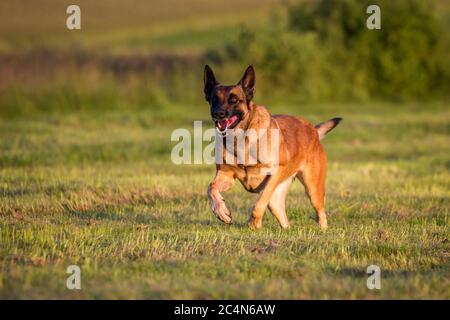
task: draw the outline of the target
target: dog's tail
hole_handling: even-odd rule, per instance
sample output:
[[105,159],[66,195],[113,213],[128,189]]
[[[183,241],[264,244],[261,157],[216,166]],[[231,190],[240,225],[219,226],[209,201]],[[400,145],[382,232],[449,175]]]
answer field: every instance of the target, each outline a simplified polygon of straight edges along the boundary
[[343,119],[339,117],[337,117],[321,123],[317,124],[315,127],[317,131],[319,136],[319,140],[322,140],[325,136],[325,135],[339,124]]

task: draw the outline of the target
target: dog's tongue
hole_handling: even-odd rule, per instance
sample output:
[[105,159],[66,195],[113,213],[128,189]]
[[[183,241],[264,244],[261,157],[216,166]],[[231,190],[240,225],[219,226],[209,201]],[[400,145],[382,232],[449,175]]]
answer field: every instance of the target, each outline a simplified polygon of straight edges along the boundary
[[227,127],[229,120],[225,119],[223,120],[218,121],[218,126],[220,130],[225,130]]
[[234,114],[231,118],[227,119],[219,120],[218,122],[218,126],[220,130],[224,130],[231,125],[237,120],[237,116],[235,115]]

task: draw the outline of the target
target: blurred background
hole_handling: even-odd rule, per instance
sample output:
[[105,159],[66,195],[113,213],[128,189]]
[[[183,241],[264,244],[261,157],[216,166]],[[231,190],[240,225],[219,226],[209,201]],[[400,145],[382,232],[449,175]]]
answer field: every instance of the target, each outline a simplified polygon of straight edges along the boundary
[[[80,0],[0,0],[0,298],[276,298],[449,298],[448,219],[450,192],[449,138],[450,134],[450,1],[444,0]],[[272,113],[299,114],[314,124],[340,115],[345,121],[323,141],[329,160],[327,202],[330,230],[321,234],[313,220],[313,213],[300,184],[293,184],[287,203],[292,229],[281,232],[273,218],[267,213],[262,231],[254,234],[246,229],[247,212],[256,199],[236,185],[226,196],[236,223],[225,228],[211,213],[205,191],[214,174],[214,165],[176,166],[170,161],[172,130],[182,127],[192,131],[193,120],[203,120],[204,129],[213,127],[203,92],[203,68],[206,63],[212,66],[218,80],[225,84],[236,83],[249,63],[256,68],[256,102],[266,105]],[[366,286],[365,268],[374,262],[383,269],[383,290],[369,291]],[[65,286],[67,265],[78,264],[83,272],[82,290],[69,291]],[[366,29],[366,7],[375,3],[381,7],[381,30]],[[66,8],[72,3],[81,7],[81,30],[66,29]]]
[[286,1],[277,0],[211,1],[201,0],[179,1],[132,0],[125,5],[115,0],[98,1],[80,0],[82,30],[67,30],[65,10],[71,1],[5,1],[0,4],[0,103],[2,116],[28,115],[41,112],[45,113],[121,109],[159,108],[172,104],[204,105],[201,92],[203,64],[210,63],[225,83],[235,82],[249,63],[255,65],[258,75],[258,100],[266,102],[348,102],[387,101],[392,102],[441,100],[449,98],[450,68],[449,50],[450,4],[444,0],[429,1],[423,0],[376,1],[382,8],[382,30],[367,30],[365,22],[369,15],[364,12],[371,1]]

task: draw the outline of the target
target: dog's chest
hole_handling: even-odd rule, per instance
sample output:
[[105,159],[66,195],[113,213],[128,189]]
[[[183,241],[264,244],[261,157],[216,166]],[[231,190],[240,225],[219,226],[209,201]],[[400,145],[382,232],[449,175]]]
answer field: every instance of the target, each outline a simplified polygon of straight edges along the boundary
[[263,170],[264,170],[263,166],[253,166],[249,167],[241,166],[236,166],[235,170],[237,178],[248,192],[258,193],[263,190],[267,182],[271,175],[262,174]]

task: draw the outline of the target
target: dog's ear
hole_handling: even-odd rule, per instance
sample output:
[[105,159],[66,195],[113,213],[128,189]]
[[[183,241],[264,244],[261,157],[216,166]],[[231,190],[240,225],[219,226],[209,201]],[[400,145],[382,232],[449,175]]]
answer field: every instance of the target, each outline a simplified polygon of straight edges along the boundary
[[210,102],[211,94],[214,88],[218,83],[215,78],[214,74],[211,68],[207,65],[205,65],[204,74],[204,92],[206,101]]
[[255,89],[255,73],[254,69],[252,65],[251,65],[249,66],[248,66],[242,78],[238,83],[242,88],[246,96],[247,103],[253,99],[253,97]]

